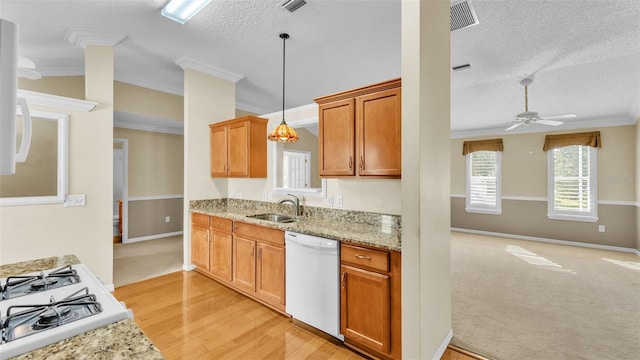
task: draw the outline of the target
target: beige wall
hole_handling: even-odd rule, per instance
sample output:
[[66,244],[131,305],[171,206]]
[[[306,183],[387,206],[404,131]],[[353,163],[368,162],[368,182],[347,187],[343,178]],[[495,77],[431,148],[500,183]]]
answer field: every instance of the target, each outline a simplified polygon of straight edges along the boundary
[[[583,132],[597,130],[601,131],[602,147],[597,151],[598,191],[598,200],[605,203],[598,206],[599,222],[589,223],[571,221],[551,220],[546,217],[546,201],[539,201],[547,198],[547,153],[542,150],[546,133],[533,133],[501,136],[504,143],[504,150],[502,154],[502,197],[532,197],[534,201],[522,201],[522,199],[502,199],[503,215],[490,215],[467,213],[464,209],[464,198],[452,198],[452,227],[588,243],[631,248],[637,247],[638,227],[637,214],[637,185],[634,180],[637,173],[637,149],[638,125],[556,132],[552,133]],[[462,154],[462,144],[464,140],[477,140],[473,139],[453,139],[451,159],[452,166],[451,193],[456,196],[465,194],[466,181],[465,158]],[[606,225],[606,233],[598,233],[597,225]],[[611,206],[605,202],[622,202]]]
[[[148,236],[178,232],[183,231],[183,198],[174,198],[172,199],[138,200],[129,202],[129,238],[132,239]],[[166,222],[166,217],[169,217],[170,222]]]
[[635,152],[636,156],[635,167],[635,177],[634,177],[636,196],[636,227],[637,225],[636,234],[636,249],[640,249],[640,117],[636,120],[635,131]]
[[116,81],[114,84],[114,110],[119,111],[149,116],[154,118],[165,119],[170,119],[182,121],[184,116],[183,105],[183,97],[163,92],[145,88]]
[[179,135],[119,128],[114,128],[114,137],[128,139],[129,165],[128,188],[128,197],[168,195],[177,195],[183,193],[184,163],[183,153],[184,149],[183,135]]
[[18,88],[26,90],[39,92],[78,99],[85,99],[85,76],[64,76],[58,77],[54,76],[52,77],[44,77],[38,80],[32,80],[21,78],[18,79]]
[[[0,263],[4,264],[44,257],[74,254],[107,284],[112,283],[112,226],[108,220],[112,217],[111,191],[112,187],[113,89],[113,47],[87,46],[86,53],[86,99],[98,102],[98,106],[90,112],[63,111],[69,114],[70,153],[69,184],[70,194],[86,194],[86,206],[64,208],[62,204],[1,207],[0,212]],[[78,81],[76,77],[69,78],[60,77],[20,83],[20,88],[37,91],[47,88],[49,94],[66,95],[73,93],[76,98],[84,99],[85,95],[76,91]],[[34,109],[55,112],[61,110],[34,106]],[[53,83],[60,85],[48,87]]]
[[[502,155],[502,196],[537,197],[547,197],[547,153],[542,150],[546,133],[532,133],[500,136],[503,140],[504,148]],[[619,201],[634,201],[636,191],[632,179],[635,175],[635,135],[634,126],[620,126],[595,129],[575,130],[570,132],[578,132],[600,130],[603,146],[597,151],[598,163],[598,200]],[[471,139],[452,139],[451,144],[452,180],[451,189],[453,194],[465,194],[466,181],[465,158],[462,154],[462,143],[466,140],[475,140],[480,138]],[[568,133],[566,131],[553,133]]]

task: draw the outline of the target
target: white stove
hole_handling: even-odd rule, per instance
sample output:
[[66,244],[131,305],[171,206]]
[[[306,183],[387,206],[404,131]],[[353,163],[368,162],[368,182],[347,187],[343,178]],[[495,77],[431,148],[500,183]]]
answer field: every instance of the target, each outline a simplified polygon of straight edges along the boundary
[[114,297],[85,265],[79,264],[57,269],[53,269],[0,279],[0,360],[4,360],[86,332],[133,316],[132,311]]

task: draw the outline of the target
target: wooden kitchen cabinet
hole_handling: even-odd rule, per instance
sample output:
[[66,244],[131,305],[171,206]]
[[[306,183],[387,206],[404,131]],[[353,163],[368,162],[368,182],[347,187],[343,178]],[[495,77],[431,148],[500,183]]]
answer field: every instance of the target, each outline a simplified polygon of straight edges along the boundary
[[256,292],[258,296],[273,304],[277,304],[281,306],[285,306],[285,249],[279,246],[275,246],[265,243],[259,242],[257,246],[256,287]]
[[319,171],[321,177],[336,177],[351,176],[381,178],[400,178],[401,172],[401,80],[397,79],[361,88],[347,91],[315,99],[319,106]]
[[246,116],[209,125],[210,129],[210,167],[211,177],[241,177],[258,178],[267,176],[267,128],[268,119],[251,116]]
[[227,281],[232,281],[232,275],[233,241],[232,228],[233,224],[232,220],[211,216],[210,221],[210,272],[218,278]]
[[233,263],[233,285],[250,293],[255,293],[256,267],[256,259],[255,255],[256,247],[256,243],[254,240],[246,239],[237,235],[234,238]]
[[191,255],[192,261],[197,268],[207,271],[209,271],[209,262],[210,252],[209,247],[210,243],[209,239],[210,235],[209,222],[209,216],[197,213],[192,213],[191,242]]
[[401,320],[400,253],[393,251],[381,250],[343,244],[341,246],[341,307],[340,320],[341,332],[345,337],[345,344],[374,357],[394,359],[401,359]]
[[236,246],[234,253],[234,284],[251,295],[280,311],[285,312],[285,260],[284,231],[240,222],[235,222],[234,239]]

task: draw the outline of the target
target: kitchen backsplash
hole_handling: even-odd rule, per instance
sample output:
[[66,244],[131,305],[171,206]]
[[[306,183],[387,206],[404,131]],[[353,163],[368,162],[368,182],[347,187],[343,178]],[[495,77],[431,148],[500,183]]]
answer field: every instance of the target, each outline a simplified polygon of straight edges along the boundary
[[[307,206],[301,205],[303,216],[309,218],[315,218],[328,219],[341,222],[363,223],[376,226],[385,227],[392,229],[400,229],[401,225],[401,216],[396,215],[328,208]],[[250,210],[268,213],[292,214],[292,209],[290,205],[285,205],[272,202],[268,202],[240,199],[222,198],[224,199],[190,200],[190,208],[206,211],[213,211],[223,209],[232,212],[235,210]]]

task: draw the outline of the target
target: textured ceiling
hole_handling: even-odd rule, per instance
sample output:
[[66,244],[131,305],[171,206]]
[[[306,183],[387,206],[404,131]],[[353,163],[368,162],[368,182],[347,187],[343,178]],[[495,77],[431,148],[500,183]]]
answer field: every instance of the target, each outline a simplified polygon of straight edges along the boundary
[[[0,17],[20,24],[20,53],[35,62],[42,75],[83,74],[84,50],[64,40],[68,30],[88,30],[127,35],[115,48],[115,77],[119,80],[179,94],[182,90],[182,70],[174,62],[184,57],[245,77],[237,83],[237,107],[259,113],[275,112],[281,107],[282,40],[277,35],[284,31],[292,36],[287,42],[287,108],[309,104],[316,97],[400,76],[400,38],[401,0],[307,0],[307,4],[292,14],[278,7],[281,0],[215,0],[183,26],[161,16],[160,10],[167,0],[61,0],[53,1],[1,0]],[[518,83],[523,77],[533,75],[535,79],[529,90],[529,109],[544,115],[573,112],[579,116],[559,128],[578,127],[582,124],[633,124],[640,114],[640,0],[634,0],[508,0],[471,0],[481,24],[451,33],[451,65],[471,63],[471,69],[452,73],[452,130],[462,132],[474,129],[501,129],[524,110],[523,87]]]

